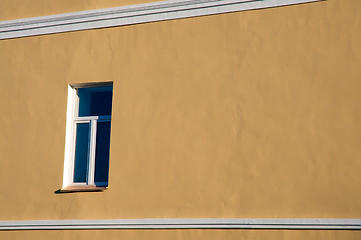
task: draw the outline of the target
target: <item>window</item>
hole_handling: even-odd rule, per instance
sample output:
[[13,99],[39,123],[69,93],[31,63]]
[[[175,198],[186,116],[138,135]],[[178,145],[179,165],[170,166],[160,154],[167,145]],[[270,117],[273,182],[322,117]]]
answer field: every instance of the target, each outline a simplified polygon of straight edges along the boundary
[[110,143],[112,100],[112,83],[99,83],[95,84],[82,84],[69,86],[68,91],[67,131],[66,134],[65,159],[64,168],[63,191],[78,191],[101,190],[108,186],[109,158]]

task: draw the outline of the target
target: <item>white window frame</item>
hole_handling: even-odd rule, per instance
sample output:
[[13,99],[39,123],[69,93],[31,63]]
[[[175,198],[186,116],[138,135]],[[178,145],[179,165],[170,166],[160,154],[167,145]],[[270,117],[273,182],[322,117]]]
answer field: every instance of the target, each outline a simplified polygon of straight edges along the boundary
[[[68,85],[67,113],[66,128],[66,138],[64,160],[63,187],[62,185],[63,190],[68,187],[83,187],[87,186],[96,187],[107,187],[109,182],[94,182],[95,168],[95,156],[96,144],[97,122],[111,122],[111,116],[94,116],[78,117],[79,107],[79,98],[77,95],[77,89],[82,88],[94,87],[113,86],[112,82],[106,82],[102,83],[80,84]],[[90,123],[90,136],[88,156],[87,173],[87,178],[86,182],[82,183],[75,183],[73,179],[74,179],[75,148],[76,144],[76,128],[78,123]]]

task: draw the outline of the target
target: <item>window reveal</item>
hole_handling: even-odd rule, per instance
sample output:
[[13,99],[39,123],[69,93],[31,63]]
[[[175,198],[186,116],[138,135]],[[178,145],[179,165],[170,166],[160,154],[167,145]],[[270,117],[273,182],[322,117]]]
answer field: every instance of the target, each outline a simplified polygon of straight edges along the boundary
[[67,139],[66,143],[63,188],[69,187],[86,186],[104,187],[108,186],[109,158],[110,143],[112,100],[112,83],[103,83],[101,84],[91,84],[70,86],[68,100]]

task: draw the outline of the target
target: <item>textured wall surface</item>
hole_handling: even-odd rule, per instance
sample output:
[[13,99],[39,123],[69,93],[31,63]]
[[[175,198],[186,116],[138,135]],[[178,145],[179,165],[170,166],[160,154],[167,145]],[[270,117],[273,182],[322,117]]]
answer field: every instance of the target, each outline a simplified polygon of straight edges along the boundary
[[155,2],[158,0],[109,0],[105,1],[99,0],[62,0],[57,2],[45,0],[0,0],[0,21],[10,20],[24,18],[43,16],[57,14],[98,9],[116,7],[144,3]]
[[92,230],[90,231],[36,231],[4,232],[0,232],[0,237],[7,240],[20,239],[37,239],[41,240],[46,239],[80,239],[78,240],[107,239],[111,240],[120,239],[136,240],[143,239],[152,239],[156,240],[161,239],[185,239],[189,240],[208,239],[212,240],[219,239],[241,240],[268,239],[277,239],[282,240],[286,239],[299,240],[317,240],[321,239],[334,240],[342,239],[353,240],[360,240],[360,231],[280,231],[258,230],[254,231],[248,230],[160,230],[135,231],[127,230],[96,231]]
[[[284,7],[121,27],[57,34],[0,41],[0,124],[2,128],[0,140],[0,220],[71,219],[162,218],[361,218],[361,93],[361,0],[330,0],[321,2]],[[71,83],[114,81],[109,189],[101,193],[54,194],[62,185],[64,155],[67,85]],[[43,237],[94,236],[116,238],[118,233],[125,238],[177,238],[197,239],[200,233],[215,239],[226,234],[228,238],[243,239],[251,235],[256,239],[279,233],[278,239],[319,239],[360,238],[360,232],[336,231],[231,231],[191,230],[185,231],[47,231]],[[135,1],[113,1],[106,6],[96,1],[66,2],[48,7],[36,7],[42,2],[33,0],[21,5],[15,1],[0,1],[0,19],[4,20],[105,7],[130,3]],[[12,232],[2,232],[0,236],[21,238],[25,231],[16,235]],[[35,231],[28,234],[37,238],[42,232]]]

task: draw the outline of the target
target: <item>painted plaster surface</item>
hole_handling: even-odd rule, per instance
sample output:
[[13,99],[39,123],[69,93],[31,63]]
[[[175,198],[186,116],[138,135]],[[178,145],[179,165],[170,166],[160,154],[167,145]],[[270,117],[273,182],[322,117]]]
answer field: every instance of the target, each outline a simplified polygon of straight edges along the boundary
[[[331,0],[325,2],[163,22],[24,38],[0,41],[0,123],[2,127],[0,138],[0,220],[73,219],[165,218],[361,218],[361,107],[361,46],[361,2],[356,0]],[[54,194],[62,185],[65,135],[67,86],[71,83],[114,81],[109,189],[100,193]],[[211,239],[226,234],[229,239],[258,238],[276,234],[288,239],[341,239],[360,239],[360,231],[334,231],[207,231],[184,231],[98,231],[80,232],[72,231],[22,232],[17,237],[27,233],[37,238],[76,236],[80,238],[96,237],[118,238],[118,233],[129,239],[142,237],[157,238],[182,237],[195,240],[202,232]],[[7,19],[29,14],[34,17],[35,6],[25,14],[20,12],[13,15],[2,9],[0,18]],[[14,237],[13,232],[4,232],[5,239]],[[82,10],[99,6],[94,1]],[[69,9],[59,7],[53,13]]]
[[275,231],[259,230],[255,231],[247,230],[161,230],[163,231],[155,230],[140,231],[124,230],[98,231],[93,230],[89,231],[31,231],[9,232],[1,232],[0,236],[7,240],[20,239],[77,239],[81,240],[86,239],[127,239],[131,240],[148,239],[187,239],[191,240],[204,239],[228,239],[232,240],[255,239],[287,239],[302,240],[306,239],[315,240],[321,239],[334,240],[338,239],[359,240],[360,238],[360,232],[356,231]]
[[78,0],[74,1],[70,0],[62,0],[55,3],[53,1],[41,0],[29,0],[25,1],[21,0],[0,0],[0,21],[41,16],[81,11],[98,9],[130,5],[153,2],[156,2],[156,0],[109,0],[105,1],[97,0]]

